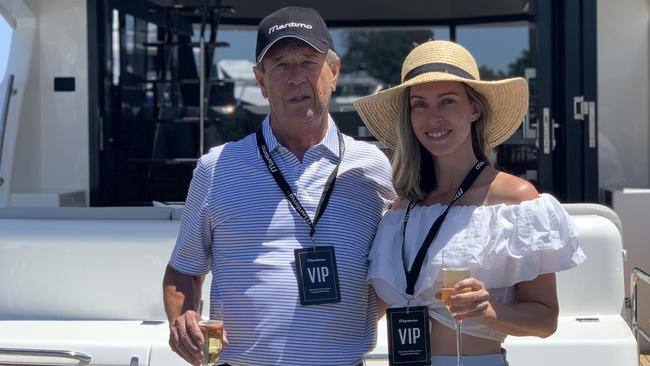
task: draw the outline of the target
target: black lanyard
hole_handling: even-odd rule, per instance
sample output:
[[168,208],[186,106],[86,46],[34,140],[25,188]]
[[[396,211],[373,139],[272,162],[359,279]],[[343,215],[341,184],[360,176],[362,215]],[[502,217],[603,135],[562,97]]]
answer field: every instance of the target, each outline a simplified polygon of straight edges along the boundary
[[257,144],[259,152],[271,174],[289,202],[300,216],[310,227],[310,239],[315,233],[315,226],[325,210],[334,187],[340,165],[343,159],[343,155],[345,150],[344,141],[341,134],[337,129],[337,134],[339,142],[339,161],[335,168],[326,181],[323,193],[318,205],[313,222],[286,180],[283,176],[268,150],[261,128],[256,131]]
[[[461,198],[466,191],[470,188],[482,171],[488,164],[483,161],[478,161],[472,169],[468,173],[460,185],[456,193],[448,206],[445,210],[433,223],[416,256],[410,271],[407,268],[405,260],[403,260],[404,269],[407,281],[406,293],[410,295],[414,295],[414,288],[422,268],[425,257],[429,248],[436,236],[449,210],[456,201]],[[404,259],[404,249],[406,230],[406,226],[408,222],[411,210],[418,202],[409,202],[405,216],[403,226],[402,255]]]

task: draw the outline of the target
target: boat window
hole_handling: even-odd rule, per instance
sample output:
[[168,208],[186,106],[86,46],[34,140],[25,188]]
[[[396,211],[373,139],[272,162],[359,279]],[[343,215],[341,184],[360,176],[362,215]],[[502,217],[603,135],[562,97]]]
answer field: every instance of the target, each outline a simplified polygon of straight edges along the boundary
[[[253,74],[257,25],[253,20],[242,17],[241,22],[201,23],[203,13],[189,7],[181,8],[152,5],[131,6],[129,2],[113,2],[105,16],[105,40],[111,43],[104,54],[106,67],[102,95],[102,154],[99,192],[101,197],[92,203],[103,205],[147,205],[154,201],[174,202],[184,200],[196,160],[211,147],[239,139],[255,131],[269,110],[268,102],[261,94]],[[480,18],[486,22],[430,18],[385,25],[379,22],[342,22],[330,25],[335,48],[343,63],[336,90],[331,99],[330,112],[343,133],[382,146],[367,130],[352,105],[354,100],[399,83],[403,58],[417,45],[431,39],[456,40],[475,54],[485,79],[521,74],[532,69],[529,52],[530,22],[525,15],[512,20]],[[533,180],[537,174],[534,166],[536,149],[526,135],[519,134],[518,142],[506,144],[497,151],[497,160],[514,169],[516,173]],[[203,86],[205,108],[201,111],[201,68],[206,72]],[[202,56],[200,43],[203,29],[204,51]]]
[[480,70],[482,79],[491,80],[507,77],[519,76],[524,78],[525,68],[531,67],[531,59],[529,51],[529,29],[528,22],[511,22],[509,23],[496,23],[459,26],[456,29],[456,41],[468,49],[479,63]]
[[529,86],[530,96],[529,112],[519,130],[507,141],[496,148],[494,158],[496,165],[500,168],[530,181],[535,185],[537,180],[537,144],[535,105],[535,70],[532,59],[530,41],[535,37],[528,21],[464,25],[456,27],[456,41],[468,49],[479,62],[479,69],[482,79],[491,80],[515,77],[521,77],[527,79]]
[[7,66],[13,30],[2,16],[0,16],[0,81],[4,78]]

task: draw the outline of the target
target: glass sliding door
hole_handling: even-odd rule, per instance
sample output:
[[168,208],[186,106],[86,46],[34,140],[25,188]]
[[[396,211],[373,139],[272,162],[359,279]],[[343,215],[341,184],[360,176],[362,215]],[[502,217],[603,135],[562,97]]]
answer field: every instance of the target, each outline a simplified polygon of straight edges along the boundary
[[552,191],[564,202],[599,202],[597,151],[597,98],[596,83],[597,79],[596,60],[596,0],[567,0],[565,1],[536,1],[537,16],[536,21],[538,49],[536,57],[539,66],[537,78],[539,111],[542,115],[541,134],[538,141],[543,150],[538,157],[539,166],[549,167],[553,175],[544,178],[544,187],[552,187]]
[[[157,0],[134,2],[126,0],[89,0],[89,48],[91,63],[91,205],[149,205],[153,201],[183,201],[197,158],[211,147],[241,138],[257,129],[269,108],[258,87],[252,72],[257,24],[266,13],[245,2],[233,2],[236,12],[209,21],[201,28],[202,10],[192,9],[197,2]],[[489,80],[518,76],[527,79],[530,93],[529,109],[520,129],[494,152],[497,167],[530,181],[542,192],[552,193],[565,201],[597,201],[598,186],[596,156],[595,0],[499,1],[482,3],[470,11],[443,1],[432,4],[419,4],[417,14],[407,4],[398,11],[379,6],[363,13],[342,12],[341,2],[322,3],[317,6],[329,24],[336,50],[343,63],[336,91],[330,103],[330,112],[343,133],[382,146],[366,129],[352,105],[353,101],[399,83],[402,60],[415,46],[430,39],[453,40],[468,48],[478,61],[482,79]],[[201,54],[199,44],[201,32],[205,27],[204,38],[215,52]],[[202,77],[207,93],[200,97],[200,82]],[[268,5],[269,9],[283,6],[278,3]]]

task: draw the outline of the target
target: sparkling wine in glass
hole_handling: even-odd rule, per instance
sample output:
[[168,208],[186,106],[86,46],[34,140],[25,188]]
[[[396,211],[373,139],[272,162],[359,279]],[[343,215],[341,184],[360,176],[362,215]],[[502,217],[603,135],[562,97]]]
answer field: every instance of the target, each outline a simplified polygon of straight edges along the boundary
[[[452,316],[454,315],[450,310],[449,298],[458,293],[468,291],[455,291],[454,286],[460,281],[470,277],[470,272],[469,267],[463,265],[456,260],[452,249],[448,249],[446,250],[442,250],[442,264],[441,268],[442,274],[442,285],[441,296],[444,304]],[[457,321],[454,319],[456,335],[457,366],[463,366],[461,332],[462,320]]]
[[218,361],[222,352],[223,348],[224,322],[223,324],[223,303],[220,301],[216,301],[211,304],[212,312],[209,320],[203,318],[199,323],[199,327],[202,333],[204,339],[203,348],[202,346],[203,357],[201,363],[202,366],[214,366]]

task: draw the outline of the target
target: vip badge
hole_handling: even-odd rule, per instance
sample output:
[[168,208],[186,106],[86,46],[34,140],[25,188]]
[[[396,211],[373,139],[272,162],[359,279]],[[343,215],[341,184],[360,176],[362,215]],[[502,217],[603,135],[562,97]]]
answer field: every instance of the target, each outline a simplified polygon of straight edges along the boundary
[[319,246],[314,248],[309,248],[297,249],[294,251],[296,262],[298,285],[302,305],[311,305],[331,303],[339,303],[341,299],[338,276],[335,257],[334,247],[330,246]]

